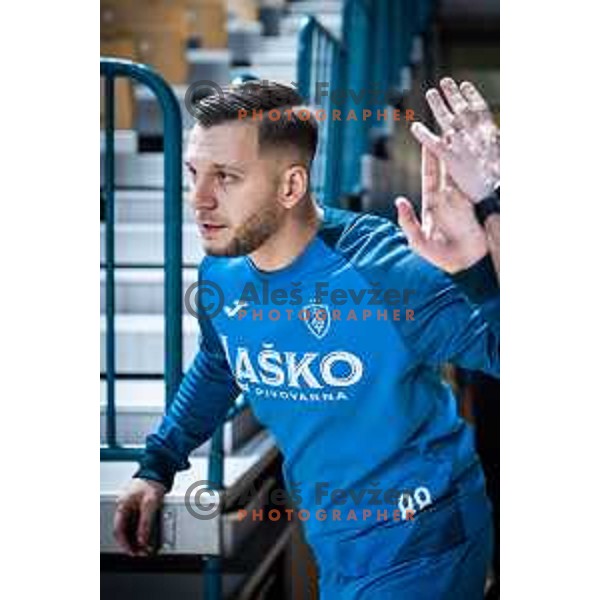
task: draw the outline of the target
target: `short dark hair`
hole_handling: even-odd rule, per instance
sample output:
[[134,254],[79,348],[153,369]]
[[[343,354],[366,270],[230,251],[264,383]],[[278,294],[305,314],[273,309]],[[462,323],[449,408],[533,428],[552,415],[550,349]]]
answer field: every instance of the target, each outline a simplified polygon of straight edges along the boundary
[[[193,114],[200,125],[207,128],[227,122],[244,120],[257,123],[259,150],[289,147],[297,149],[309,168],[315,155],[318,141],[318,124],[311,110],[304,105],[303,99],[294,87],[273,81],[261,80],[252,80],[228,86],[217,92],[204,97],[193,104]],[[276,118],[269,118],[270,111],[272,116],[280,115]]]

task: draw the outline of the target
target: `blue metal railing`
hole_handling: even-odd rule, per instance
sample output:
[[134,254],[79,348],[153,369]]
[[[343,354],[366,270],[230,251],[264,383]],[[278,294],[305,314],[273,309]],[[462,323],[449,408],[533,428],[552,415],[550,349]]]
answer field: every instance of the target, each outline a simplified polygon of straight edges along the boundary
[[333,109],[343,109],[332,100],[332,90],[344,89],[344,72],[342,68],[346,61],[346,51],[340,42],[312,16],[306,18],[300,30],[299,49],[297,71],[299,75],[298,90],[307,103],[319,106],[325,118],[321,121],[319,142],[311,176],[313,192],[327,204],[334,204],[339,196],[341,189],[339,162],[336,158],[341,155],[342,131],[339,122],[333,120]]
[[106,327],[106,378],[107,400],[106,419],[107,445],[101,448],[101,460],[132,460],[140,457],[142,449],[119,446],[117,441],[115,391],[116,372],[115,333],[115,185],[114,151],[115,81],[116,77],[131,78],[149,87],[155,94],[163,113],[165,150],[164,155],[165,190],[164,203],[164,252],[165,356],[164,365],[165,395],[167,406],[175,395],[182,377],[182,291],[181,287],[182,257],[182,120],[178,101],[169,85],[152,68],[123,59],[100,58],[100,73],[105,79],[105,150],[104,159],[105,163],[103,187],[105,200],[105,213]]
[[[368,122],[363,119],[363,110],[372,110],[370,93],[378,84],[370,70],[374,65],[372,49],[373,39],[373,30],[375,25],[370,2],[366,0],[350,0],[344,3],[343,13],[342,38],[348,51],[345,65],[347,88],[345,115],[348,119],[344,124],[343,140],[344,152],[342,161],[343,169],[342,185],[345,194],[356,195],[361,192],[361,158],[367,149]],[[354,111],[356,119],[349,119],[350,111]]]
[[[106,337],[107,445],[101,448],[101,460],[138,460],[144,449],[119,446],[117,441],[115,391],[116,372],[115,337],[115,268],[124,266],[115,264],[115,178],[114,157],[115,77],[132,78],[149,87],[155,94],[163,112],[164,128],[164,182],[165,187],[164,206],[164,248],[165,356],[164,363],[165,399],[167,408],[174,397],[182,378],[182,203],[182,123],[179,104],[171,88],[157,73],[147,66],[120,59],[100,58],[100,73],[105,79],[105,163],[103,188],[105,200],[105,256],[104,267],[106,271]],[[240,395],[212,436],[208,465],[208,479],[216,489],[224,489],[224,424],[248,407],[247,400]],[[217,556],[207,556],[205,563],[204,597],[210,600],[217,600],[222,597],[222,559]],[[127,265],[131,268],[147,268],[161,265]]]
[[[116,431],[115,381],[119,378],[115,363],[115,268],[150,268],[163,267],[165,272],[165,358],[164,362],[165,396],[167,409],[175,394],[182,378],[182,299],[181,284],[182,260],[182,179],[181,175],[182,153],[182,125],[179,104],[171,88],[157,73],[147,66],[120,59],[101,58],[101,74],[105,79],[105,164],[104,177],[106,254],[103,266],[106,272],[106,373],[107,405],[106,416],[107,445],[101,448],[101,460],[135,460],[141,456],[143,449],[118,446]],[[114,158],[114,118],[115,110],[114,82],[116,77],[129,77],[147,85],[156,95],[163,112],[164,126],[164,151],[165,192],[164,201],[165,229],[164,265],[134,264],[116,264],[114,253],[114,234],[115,218],[114,199],[115,181]],[[224,422],[216,431],[212,439],[209,463],[209,480],[222,488],[223,473],[223,424],[243,411],[248,405],[246,399],[240,396],[228,412]],[[134,378],[147,379],[148,375],[144,374]]]
[[[341,39],[337,39],[312,16],[306,17],[299,34],[299,52],[297,70],[299,91],[307,102],[325,110],[326,119],[321,128],[319,146],[312,174],[313,191],[327,204],[338,205],[342,196],[361,194],[361,158],[368,150],[370,128],[384,127],[385,121],[376,117],[386,106],[386,91],[400,87],[402,70],[410,64],[413,39],[426,29],[431,14],[432,0],[345,0],[343,7]],[[328,97],[320,98],[316,82],[327,82]],[[334,121],[331,109],[341,110],[341,120]],[[332,102],[331,93],[338,89],[338,101]],[[363,119],[363,110],[371,110],[371,116]]]

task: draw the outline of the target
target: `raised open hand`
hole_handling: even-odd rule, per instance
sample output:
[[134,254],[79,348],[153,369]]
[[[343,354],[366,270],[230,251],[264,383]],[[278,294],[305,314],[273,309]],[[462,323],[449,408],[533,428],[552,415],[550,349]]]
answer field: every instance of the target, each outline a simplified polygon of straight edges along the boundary
[[448,273],[453,273],[468,268],[486,255],[488,251],[487,239],[484,231],[477,222],[471,202],[457,187],[438,159],[427,147],[422,146],[422,200],[421,223],[418,221],[410,201],[405,198],[397,198],[396,203],[398,214],[398,222],[404,231],[413,250],[427,260]]
[[427,91],[426,98],[442,133],[440,137],[433,133],[422,123],[416,122],[411,126],[411,131],[417,140],[446,165],[449,174],[461,190],[473,202],[478,202],[491,193],[500,180],[500,138],[499,131],[484,99],[472,83],[466,82],[461,83],[460,87],[450,78],[443,78],[440,83],[444,97],[434,88]]

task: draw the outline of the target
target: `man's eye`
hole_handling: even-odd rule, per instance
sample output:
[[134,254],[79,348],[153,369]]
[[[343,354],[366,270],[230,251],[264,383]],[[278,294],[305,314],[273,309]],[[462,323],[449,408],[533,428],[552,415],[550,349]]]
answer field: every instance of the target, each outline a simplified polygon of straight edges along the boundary
[[235,176],[229,173],[227,173],[223,171],[219,171],[218,173],[217,171],[217,178],[222,182],[227,183],[232,182],[235,180]]

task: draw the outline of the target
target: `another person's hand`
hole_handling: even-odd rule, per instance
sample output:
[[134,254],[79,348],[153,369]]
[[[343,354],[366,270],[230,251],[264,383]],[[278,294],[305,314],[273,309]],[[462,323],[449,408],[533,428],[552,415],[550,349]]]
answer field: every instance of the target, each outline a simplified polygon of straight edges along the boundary
[[477,221],[470,200],[456,186],[448,174],[442,172],[443,168],[436,156],[423,145],[422,150],[422,201],[421,224],[417,219],[410,201],[405,198],[397,198],[396,203],[398,214],[398,222],[406,235],[413,250],[434,265],[451,274],[465,269],[476,263],[488,253],[487,239],[484,231]]
[[131,556],[141,556],[148,555],[152,550],[149,543],[151,531],[156,514],[162,504],[166,489],[161,483],[154,481],[138,478],[134,478],[118,499],[114,520],[114,526],[113,533],[117,542],[121,548]]
[[441,136],[434,135],[423,123],[415,122],[410,129],[416,139],[446,165],[449,174],[461,190],[475,203],[483,199],[491,193],[500,180],[500,138],[499,131],[484,99],[472,83],[463,81],[459,86],[450,78],[443,78],[440,83],[444,97],[434,88],[427,91],[426,96],[428,103],[441,130]]

